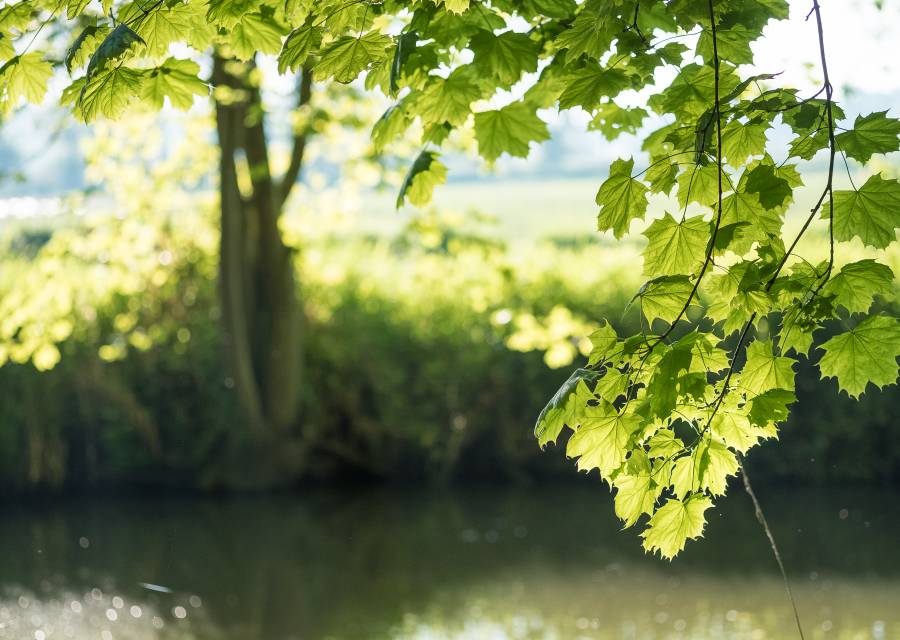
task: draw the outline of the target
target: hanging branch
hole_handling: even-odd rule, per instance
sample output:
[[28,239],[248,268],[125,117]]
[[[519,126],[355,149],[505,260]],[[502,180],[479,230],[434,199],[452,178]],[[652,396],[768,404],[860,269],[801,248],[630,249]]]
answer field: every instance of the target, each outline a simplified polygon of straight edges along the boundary
[[788,595],[792,608],[794,617],[801,640],[805,640],[797,606],[792,591],[789,579],[788,580],[786,569],[772,532],[769,526],[749,479],[743,459],[741,457],[741,464],[740,468],[743,485],[753,504],[756,517],[758,521],[763,528],[767,537],[772,551],[781,573],[783,580],[785,589]]
[[820,8],[818,0],[813,0],[813,8],[816,18],[820,57],[826,96],[826,102],[825,106],[829,138],[829,166],[825,191],[828,195],[829,201],[829,263],[825,274],[816,292],[828,281],[834,264],[834,231],[833,216],[834,210],[833,187],[833,179],[835,160],[837,150],[835,138],[835,128],[833,112],[833,87],[830,80],[827,63],[824,39],[824,31]]

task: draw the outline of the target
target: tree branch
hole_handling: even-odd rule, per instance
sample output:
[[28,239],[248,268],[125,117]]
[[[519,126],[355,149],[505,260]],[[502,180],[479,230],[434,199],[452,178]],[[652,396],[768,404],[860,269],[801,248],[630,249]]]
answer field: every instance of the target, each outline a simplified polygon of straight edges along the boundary
[[825,187],[815,205],[811,208],[810,213],[799,232],[781,260],[775,272],[767,283],[766,290],[770,290],[777,277],[827,197],[829,209],[829,259],[828,266],[819,285],[813,293],[813,298],[829,279],[834,263],[833,196],[833,179],[835,160],[837,151],[835,137],[835,127],[833,113],[833,87],[831,83],[828,70],[824,40],[823,26],[818,0],[813,0],[813,6],[810,15],[814,13],[816,17],[820,58],[822,67],[824,86],[826,97],[825,107],[827,124],[829,135],[829,165]]
[[[303,163],[307,141],[307,130],[303,128],[295,131],[289,165],[278,184],[276,191],[276,202],[279,207],[283,206],[290,194],[300,175]],[[298,85],[298,91],[297,110],[310,103],[312,91],[312,73],[310,67],[303,67]]]
[[833,113],[833,87],[830,80],[827,64],[822,18],[818,0],[813,0],[813,8],[816,18],[820,56],[826,95],[826,112],[829,135],[829,165],[827,183],[825,188],[829,198],[829,264],[820,287],[826,282],[830,276],[834,263],[833,186],[833,179],[835,159],[837,151],[835,137],[835,127]]
[[763,528],[778,566],[784,582],[785,589],[789,598],[792,607],[795,620],[801,640],[805,640],[798,610],[783,561],[772,532],[768,524],[764,514],[750,482],[743,459],[741,459],[740,469],[744,487],[753,504],[757,520]]
[[[216,120],[220,155],[219,179],[221,222],[219,273],[223,328],[226,338],[224,342],[228,353],[235,389],[251,430],[258,434],[263,433],[266,425],[259,388],[254,374],[247,301],[248,294],[244,266],[245,256],[246,213],[239,189],[235,157],[241,145],[240,135],[243,124],[245,105],[243,101],[233,102],[216,100],[215,105]],[[239,80],[226,70],[229,61],[215,53],[212,79],[213,85],[239,91]]]
[[703,278],[712,261],[715,244],[720,227],[723,209],[722,205],[723,197],[723,171],[721,150],[722,142],[722,134],[720,98],[720,64],[717,43],[717,31],[713,4],[713,0],[709,0],[709,8],[713,54],[714,78],[714,103],[713,108],[716,122],[717,150],[716,154],[718,186],[717,209],[716,217],[712,235],[706,253],[704,261],[688,297],[680,311],[670,325],[648,349],[648,354],[671,334],[677,324],[685,314],[696,296]]

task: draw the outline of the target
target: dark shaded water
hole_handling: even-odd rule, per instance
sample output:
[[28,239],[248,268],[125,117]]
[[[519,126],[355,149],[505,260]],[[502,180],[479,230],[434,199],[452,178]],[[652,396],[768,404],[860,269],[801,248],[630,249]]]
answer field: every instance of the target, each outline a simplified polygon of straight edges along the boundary
[[[37,508],[7,507],[0,523],[0,638],[47,640],[56,638],[142,640],[170,638],[206,640],[432,639],[745,638],[756,640],[797,637],[783,587],[746,495],[734,489],[712,514],[706,540],[694,543],[672,564],[642,554],[636,532],[619,530],[606,489],[593,485],[544,488],[471,488],[444,493],[392,490],[342,492],[316,491],[304,496],[226,500],[148,499]],[[791,572],[800,610],[810,638],[900,638],[900,489],[798,490],[764,488],[759,491]]]

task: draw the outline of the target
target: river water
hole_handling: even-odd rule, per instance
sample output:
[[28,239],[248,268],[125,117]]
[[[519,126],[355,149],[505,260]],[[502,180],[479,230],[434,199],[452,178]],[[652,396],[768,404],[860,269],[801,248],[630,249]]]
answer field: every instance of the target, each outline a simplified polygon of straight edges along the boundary
[[[450,491],[391,489],[332,491],[316,490],[300,496],[207,499],[162,497],[4,507],[0,525],[0,638],[46,640],[61,638],[108,640],[470,639],[735,638],[758,640],[798,637],[782,581],[746,496],[735,488],[712,513],[706,536],[670,563],[643,554],[634,531],[621,531],[605,488],[595,485],[498,488],[472,487]],[[900,489],[811,490],[765,487],[758,489],[787,564],[807,638],[900,639]]]

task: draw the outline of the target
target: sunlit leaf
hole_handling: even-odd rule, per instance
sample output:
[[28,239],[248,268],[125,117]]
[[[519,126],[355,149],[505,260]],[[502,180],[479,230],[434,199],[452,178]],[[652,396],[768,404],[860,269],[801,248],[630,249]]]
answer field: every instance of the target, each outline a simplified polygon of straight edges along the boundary
[[683,549],[687,541],[702,536],[705,525],[705,511],[713,506],[710,498],[700,494],[695,494],[683,501],[671,498],[652,515],[648,527],[643,533],[644,547],[647,551],[654,553],[658,552],[663,558],[670,559]]
[[603,183],[597,193],[595,201],[601,208],[598,217],[598,229],[602,231],[611,230],[617,238],[627,233],[630,223],[634,219],[644,217],[647,207],[647,187],[640,181],[632,177],[634,163],[633,159],[625,160],[615,160],[611,166],[609,176]]
[[837,379],[839,387],[853,397],[857,397],[863,393],[870,382],[877,387],[895,384],[898,374],[897,358],[900,357],[900,323],[894,318],[883,316],[872,316],[863,321],[853,329],[829,339],[821,347],[824,353],[818,364],[823,378],[833,377]]

